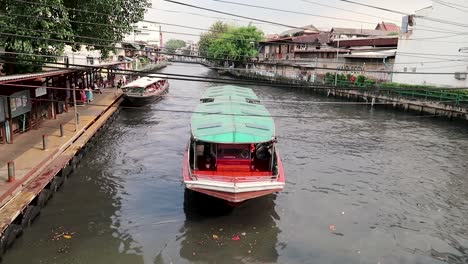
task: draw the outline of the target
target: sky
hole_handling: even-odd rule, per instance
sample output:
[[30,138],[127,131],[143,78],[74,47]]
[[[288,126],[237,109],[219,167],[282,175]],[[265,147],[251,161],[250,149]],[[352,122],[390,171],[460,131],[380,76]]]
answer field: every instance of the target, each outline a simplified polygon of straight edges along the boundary
[[[336,0],[230,0],[231,2],[242,3],[286,10],[296,11],[316,15],[340,18],[345,20],[330,19],[308,15],[302,15],[235,5],[226,3],[217,2],[213,0],[176,0],[176,1],[240,15],[251,17],[299,27],[312,24],[319,29],[328,30],[334,27],[346,27],[375,29],[376,24],[383,21],[395,23],[401,27],[401,15],[360,6]],[[251,22],[268,34],[280,33],[291,28],[262,23],[197,9],[183,6],[161,0],[152,0],[152,9],[148,10],[145,16],[145,20],[162,22],[206,29],[221,17],[225,22],[241,26]],[[354,0],[358,2],[400,11],[410,13],[431,5],[432,1],[428,0]],[[198,35],[203,32],[202,30],[162,25],[162,31],[169,31],[179,33],[186,33]],[[197,42],[200,37],[178,34],[163,33],[164,42],[172,38],[193,41]],[[311,3],[307,1],[346,9],[340,10]],[[182,13],[169,12],[167,11],[186,12]],[[350,20],[357,20],[362,22],[348,21]],[[352,13],[357,12],[367,15]]]

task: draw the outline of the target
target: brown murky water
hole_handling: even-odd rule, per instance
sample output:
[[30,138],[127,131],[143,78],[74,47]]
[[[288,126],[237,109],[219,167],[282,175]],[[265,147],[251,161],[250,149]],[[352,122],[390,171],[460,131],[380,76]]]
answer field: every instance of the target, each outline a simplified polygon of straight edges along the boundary
[[[4,257],[5,263],[272,263],[468,263],[468,135],[466,127],[452,123],[357,105],[327,104],[331,99],[317,97],[307,92],[276,88],[253,87],[273,115],[312,116],[316,118],[276,118],[277,131],[287,176],[287,186],[283,192],[248,202],[237,208],[229,209],[215,200],[199,197],[196,201],[184,199],[184,189],[181,183],[181,168],[184,148],[189,135],[190,114],[159,111],[172,109],[193,110],[203,89],[214,84],[172,81],[169,96],[146,110],[124,109],[100,142],[85,158],[76,172],[43,211],[40,217]],[[206,68],[195,65],[174,64],[163,71],[172,73],[215,75]],[[56,234],[72,234],[69,240]],[[241,240],[231,240],[237,234]]]

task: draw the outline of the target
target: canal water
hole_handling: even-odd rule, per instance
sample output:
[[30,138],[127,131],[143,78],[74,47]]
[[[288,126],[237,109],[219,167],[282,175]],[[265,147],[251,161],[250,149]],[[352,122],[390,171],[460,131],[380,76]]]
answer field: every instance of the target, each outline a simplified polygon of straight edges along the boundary
[[[123,109],[108,131],[88,154],[66,184],[49,203],[32,227],[19,238],[4,259],[4,263],[122,263],[126,264],[147,263],[375,263],[468,263],[468,134],[465,126],[425,117],[350,104],[292,89],[265,87],[253,87],[273,115],[283,116],[275,118],[279,143],[287,178],[286,189],[278,194],[250,201],[232,210],[211,199],[187,200],[181,180],[183,152],[189,137],[190,113],[180,112],[193,110],[205,88],[216,84],[173,80],[167,97],[150,107],[141,109]],[[172,64],[162,72],[209,76],[217,75],[205,67],[191,64]],[[237,234],[241,240],[231,240]]]

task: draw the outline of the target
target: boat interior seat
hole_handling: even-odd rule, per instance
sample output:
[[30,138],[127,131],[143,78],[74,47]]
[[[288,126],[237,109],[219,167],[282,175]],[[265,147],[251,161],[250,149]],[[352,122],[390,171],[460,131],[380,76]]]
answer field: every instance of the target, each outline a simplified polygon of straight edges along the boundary
[[244,172],[250,172],[251,170],[249,165],[230,165],[218,164],[217,167],[217,171],[222,172],[227,171]]

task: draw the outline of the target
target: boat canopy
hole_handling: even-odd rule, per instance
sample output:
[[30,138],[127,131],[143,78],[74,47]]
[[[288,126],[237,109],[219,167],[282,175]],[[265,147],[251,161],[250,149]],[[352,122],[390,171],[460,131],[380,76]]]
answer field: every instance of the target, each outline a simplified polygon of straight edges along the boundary
[[148,86],[161,80],[165,80],[166,79],[158,78],[143,77],[129,83],[122,88],[130,88],[139,87],[144,88]]
[[251,89],[235,86],[228,85],[223,86],[208,88],[200,100],[201,101],[192,117],[191,123],[192,135],[198,140],[206,142],[232,144],[258,143],[267,142],[273,140],[275,133],[275,127],[273,119],[267,109],[261,104],[259,99]]

